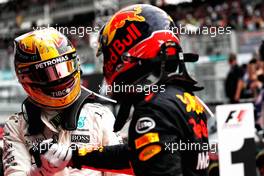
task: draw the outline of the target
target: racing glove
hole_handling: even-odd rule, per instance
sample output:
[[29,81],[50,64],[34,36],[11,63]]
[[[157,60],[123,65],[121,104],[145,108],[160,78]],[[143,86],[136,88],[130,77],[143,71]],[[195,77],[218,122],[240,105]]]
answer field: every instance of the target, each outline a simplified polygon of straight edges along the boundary
[[97,170],[105,172],[110,171],[110,172],[128,174],[133,174],[133,171],[130,165],[129,152],[130,154],[127,144],[119,144],[117,145],[108,146],[93,148],[78,148],[77,150],[73,150],[73,154],[71,162],[71,167],[80,169],[83,166],[93,170]]
[[57,173],[61,171],[66,167],[72,156],[72,150],[70,147],[63,144],[53,144],[52,145],[51,140],[47,140],[40,143],[40,146],[48,146],[47,148],[43,147],[47,150],[42,154],[39,150],[40,160],[41,164],[37,165],[39,166],[33,165],[27,175],[32,176],[44,176],[42,175],[48,176],[52,176]]

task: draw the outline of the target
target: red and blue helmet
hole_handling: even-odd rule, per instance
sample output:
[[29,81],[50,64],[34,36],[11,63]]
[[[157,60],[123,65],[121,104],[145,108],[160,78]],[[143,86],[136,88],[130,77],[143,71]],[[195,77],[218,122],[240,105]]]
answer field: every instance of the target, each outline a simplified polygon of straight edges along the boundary
[[[115,13],[111,19],[107,22],[101,30],[99,36],[99,40],[97,56],[103,54],[103,70],[104,76],[108,85],[119,84],[139,84],[137,83],[153,84],[157,80],[148,80],[149,76],[154,77],[160,80],[161,76],[161,72],[175,72],[179,66],[180,60],[184,61],[179,39],[177,35],[173,33],[173,29],[176,28],[175,24],[170,16],[166,12],[155,6],[144,4],[137,4],[135,5],[129,6]],[[175,56],[175,60],[171,59],[170,64],[164,67],[163,71],[160,64],[171,56]]]

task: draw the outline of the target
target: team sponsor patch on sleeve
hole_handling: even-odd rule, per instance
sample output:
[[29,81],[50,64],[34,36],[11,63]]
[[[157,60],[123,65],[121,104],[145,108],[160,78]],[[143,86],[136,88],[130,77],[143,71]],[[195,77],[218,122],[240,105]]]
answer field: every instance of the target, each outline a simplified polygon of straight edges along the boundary
[[135,140],[135,145],[136,149],[138,149],[148,144],[152,143],[159,142],[159,137],[158,133],[148,133],[144,134],[144,135],[140,137]]
[[138,120],[136,124],[135,131],[140,134],[145,133],[149,131],[155,127],[156,125],[155,121],[152,118],[148,117],[143,117],[139,119]]
[[142,150],[139,155],[139,160],[144,161],[145,161],[151,158],[157,154],[161,151],[161,146],[159,145],[153,145],[149,146]]
[[204,108],[203,106],[196,97],[187,92],[183,92],[185,93],[182,95],[177,94],[176,97],[182,101],[186,106],[186,112],[194,112],[198,115],[204,113]]

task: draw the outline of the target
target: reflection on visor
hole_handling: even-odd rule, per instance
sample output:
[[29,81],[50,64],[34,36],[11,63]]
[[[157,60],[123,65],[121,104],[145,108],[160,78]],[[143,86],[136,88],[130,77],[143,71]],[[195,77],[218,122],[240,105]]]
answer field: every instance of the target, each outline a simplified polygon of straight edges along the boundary
[[72,73],[77,70],[77,64],[73,61],[75,60],[70,60],[72,61],[69,61],[57,64],[58,65],[51,66],[44,69],[34,70],[32,73],[34,74],[31,76],[35,77],[32,79],[35,80],[39,82],[49,82],[57,80],[65,77],[70,75]]
[[68,76],[77,71],[79,66],[79,62],[77,58],[76,60],[76,54],[74,58],[73,58],[68,59],[65,61],[58,63],[52,65],[44,68],[37,68],[36,70],[36,65],[31,66],[30,69],[26,68],[23,68],[23,70],[19,72],[23,78],[23,79],[25,82],[40,83],[56,81],[57,80]]

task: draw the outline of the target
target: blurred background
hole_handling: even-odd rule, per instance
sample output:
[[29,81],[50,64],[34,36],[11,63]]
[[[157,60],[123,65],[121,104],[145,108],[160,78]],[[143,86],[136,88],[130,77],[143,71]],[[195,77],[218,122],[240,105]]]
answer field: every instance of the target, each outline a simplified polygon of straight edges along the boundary
[[[225,0],[221,1],[215,0],[73,0],[0,0],[0,127],[4,122],[10,114],[20,111],[21,103],[26,95],[16,80],[13,65],[13,39],[18,36],[26,32],[42,27],[54,27],[69,37],[73,44],[77,47],[77,51],[81,59],[83,75],[82,80],[83,85],[96,92],[100,91],[98,85],[102,83],[103,79],[100,59],[95,57],[95,53],[97,34],[100,28],[117,10],[128,5],[138,3],[145,3],[154,5],[163,9],[171,16],[178,26],[184,26],[189,31],[196,31],[200,28],[205,27],[228,27],[231,32],[223,34],[210,35],[196,34],[180,35],[182,46],[185,52],[192,52],[200,54],[200,59],[198,63],[187,65],[191,73],[205,89],[197,94],[201,97],[214,113],[216,105],[238,102],[252,102],[257,105],[256,118],[256,128],[260,130],[263,126],[261,120],[262,105],[255,102],[262,94],[262,82],[261,77],[264,73],[264,68],[261,56],[259,52],[259,48],[264,38],[264,0]],[[215,121],[209,123],[211,133],[215,132]],[[234,74],[231,70],[238,69]]]
[[13,68],[13,39],[18,36],[26,32],[43,27],[54,27],[69,37],[72,42],[76,47],[81,58],[83,74],[83,84],[98,93],[98,85],[102,80],[100,59],[96,58],[94,52],[96,45],[97,33],[102,25],[118,10],[123,7],[131,4],[140,3],[146,3],[158,6],[170,14],[178,26],[183,25],[189,30],[195,30],[204,26],[209,27],[228,27],[233,30],[229,33],[212,35],[196,34],[180,35],[184,51],[198,53],[200,56],[200,61],[195,64],[189,64],[188,67],[191,72],[206,90],[199,92],[199,96],[209,105],[222,104],[228,101],[225,92],[224,82],[230,69],[228,62],[229,56],[232,52],[237,59],[238,65],[246,64],[253,59],[259,59],[258,53],[258,49],[264,36],[264,2],[260,0],[228,0],[224,1],[210,0],[136,0],[77,0],[73,1],[67,0],[25,0],[21,1],[17,0],[0,0],[0,104],[0,123],[4,122],[6,115],[19,110],[18,104],[23,100],[24,94],[16,80]]

